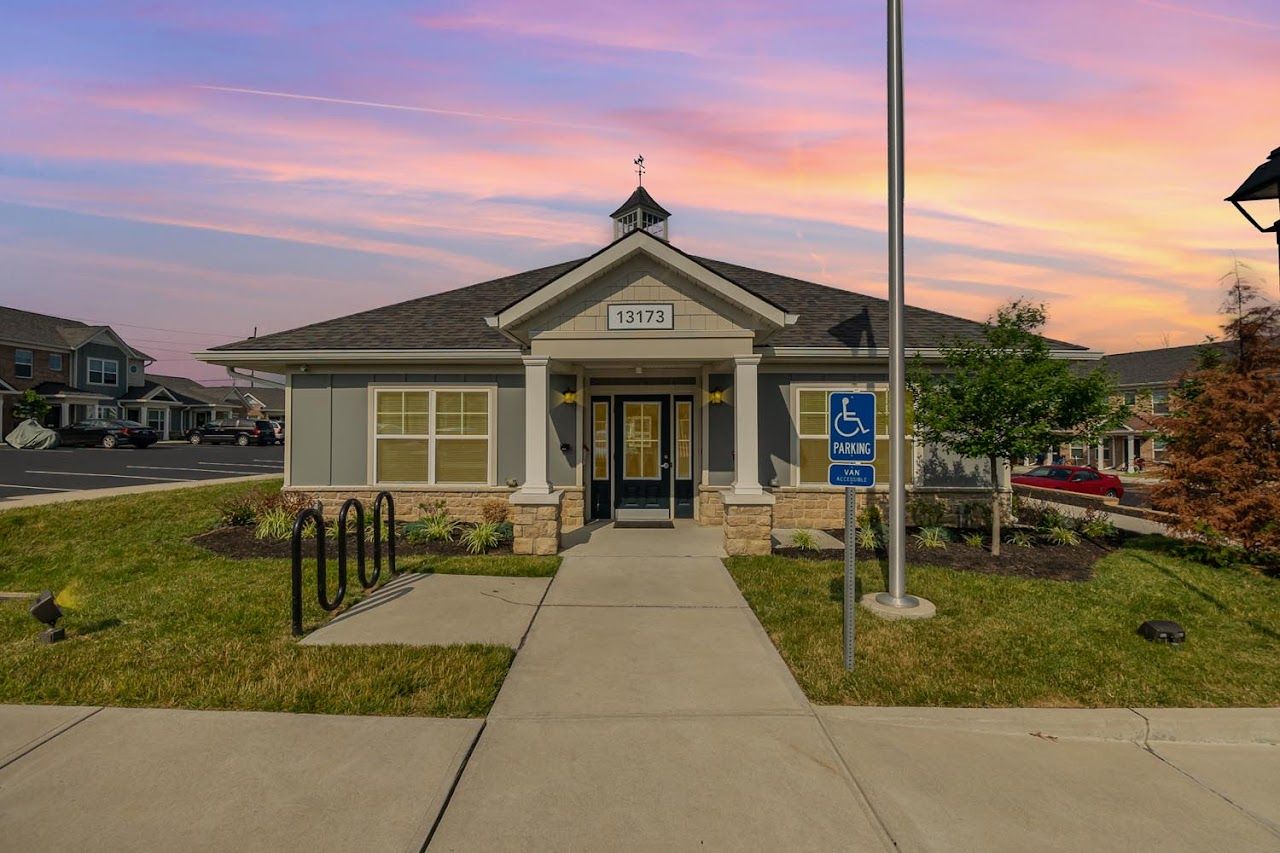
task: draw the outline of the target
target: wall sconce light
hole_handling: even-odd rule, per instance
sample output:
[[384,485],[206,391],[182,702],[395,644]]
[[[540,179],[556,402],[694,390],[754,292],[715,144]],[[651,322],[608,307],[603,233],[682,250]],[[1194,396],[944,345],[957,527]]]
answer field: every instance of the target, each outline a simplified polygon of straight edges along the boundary
[[562,403],[569,405],[574,405],[577,401],[577,394],[575,390],[567,390],[562,393]]
[[718,388],[710,390],[709,395],[709,403],[712,405],[722,405],[725,401],[725,390]]
[[56,626],[57,621],[63,616],[62,611],[56,603],[53,593],[49,591],[44,591],[37,597],[36,601],[29,609],[30,615],[38,621],[46,625],[46,630],[40,633],[40,640],[45,643],[51,643],[59,641],[65,638],[65,629]]

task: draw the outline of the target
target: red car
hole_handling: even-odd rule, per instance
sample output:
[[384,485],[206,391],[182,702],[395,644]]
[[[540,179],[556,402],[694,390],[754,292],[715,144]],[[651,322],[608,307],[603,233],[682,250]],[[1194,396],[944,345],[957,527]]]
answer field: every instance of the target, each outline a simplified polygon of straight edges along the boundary
[[1054,465],[1037,467],[1024,474],[1017,474],[1011,477],[1012,483],[1059,490],[1118,498],[1123,496],[1124,488],[1120,479],[1114,475],[1102,473],[1091,467],[1064,465]]

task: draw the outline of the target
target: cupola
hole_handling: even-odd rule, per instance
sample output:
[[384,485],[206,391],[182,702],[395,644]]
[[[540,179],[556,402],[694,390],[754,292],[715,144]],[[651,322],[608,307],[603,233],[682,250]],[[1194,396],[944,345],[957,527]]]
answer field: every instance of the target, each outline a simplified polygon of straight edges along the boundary
[[654,236],[665,241],[669,240],[668,221],[671,214],[655,201],[642,184],[644,169],[642,156],[635,160],[640,183],[631,195],[611,216],[614,222],[613,236],[615,240],[635,230],[642,229]]

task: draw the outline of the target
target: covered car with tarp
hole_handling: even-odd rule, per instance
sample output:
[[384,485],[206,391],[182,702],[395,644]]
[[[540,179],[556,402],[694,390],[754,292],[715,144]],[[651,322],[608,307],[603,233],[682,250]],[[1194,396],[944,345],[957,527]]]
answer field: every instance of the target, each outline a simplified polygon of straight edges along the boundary
[[28,419],[18,424],[5,438],[6,443],[15,449],[49,449],[55,447],[59,444],[59,436],[56,431],[42,426],[34,419]]

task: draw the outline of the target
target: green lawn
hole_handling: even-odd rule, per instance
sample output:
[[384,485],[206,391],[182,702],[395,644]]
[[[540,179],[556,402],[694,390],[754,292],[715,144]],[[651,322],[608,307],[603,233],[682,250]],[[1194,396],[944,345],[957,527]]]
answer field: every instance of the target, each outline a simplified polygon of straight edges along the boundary
[[[490,708],[514,654],[508,647],[481,645],[437,647],[306,647],[297,645],[289,631],[289,561],[280,559],[234,560],[217,557],[186,540],[217,523],[216,502],[238,490],[261,486],[238,484],[205,487],[0,512],[0,591],[56,590],[65,601],[67,641],[47,647],[36,642],[39,625],[26,614],[27,601],[0,601],[0,702],[82,704],[392,715],[480,716]],[[401,569],[472,573],[546,575],[554,572],[558,560],[500,557],[405,560]],[[320,625],[326,616],[315,604],[313,570],[304,597],[308,629]],[[359,592],[353,567],[349,587]]]
[[[812,702],[827,704],[987,706],[1280,706],[1280,581],[1245,568],[1216,569],[1169,555],[1166,540],[1147,536],[1106,557],[1096,567],[1096,578],[1086,583],[1013,579],[924,566],[908,568],[908,589],[935,602],[939,616],[929,621],[884,621],[858,608],[856,674],[844,672],[841,654],[842,563],[746,556],[727,560],[728,568]],[[1188,643],[1175,647],[1144,641],[1134,632],[1148,618],[1174,618],[1188,631]],[[858,595],[885,589],[880,564],[859,562]]]
[[549,577],[555,574],[561,562],[560,556],[520,556],[516,555],[490,556],[458,555],[445,557],[429,556],[404,556],[398,558],[398,570],[402,573],[411,572],[512,577]]

